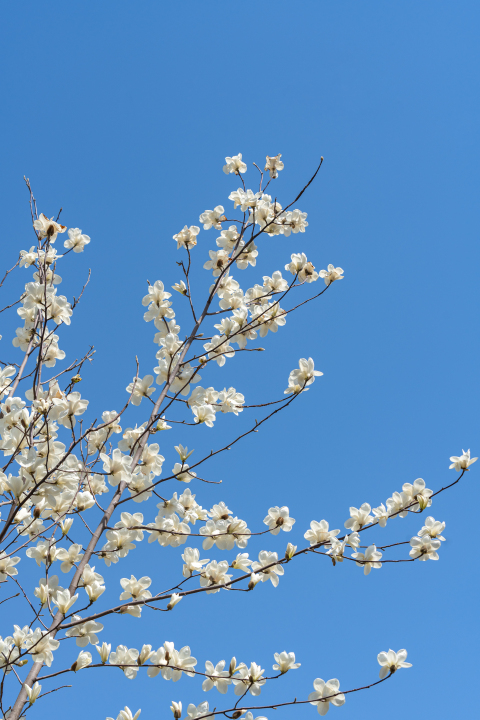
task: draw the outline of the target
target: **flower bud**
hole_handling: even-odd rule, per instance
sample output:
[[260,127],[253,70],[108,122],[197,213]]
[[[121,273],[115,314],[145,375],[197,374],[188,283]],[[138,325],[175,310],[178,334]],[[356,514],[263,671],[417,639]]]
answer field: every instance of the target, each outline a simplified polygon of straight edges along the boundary
[[75,663],[71,666],[71,670],[75,672],[90,665],[92,661],[92,657],[89,652],[81,651]]
[[292,558],[295,553],[298,547],[289,542],[286,549],[285,555],[285,559],[288,561]]
[[235,720],[240,717],[243,713],[243,711],[241,710],[237,710],[233,712],[232,718]]
[[424,497],[422,494],[418,494],[416,499],[417,499],[419,506],[421,511],[425,510],[428,506],[428,503],[429,499]]
[[100,656],[100,657],[102,664],[105,664],[108,660],[110,654],[111,648],[111,644],[106,644],[108,643],[103,642],[101,648],[97,645],[95,646]]
[[35,682],[32,688],[25,684],[24,683],[24,687],[27,693],[29,704],[33,705],[39,696],[41,691],[42,686],[37,682]]
[[179,720],[181,718],[182,710],[182,704],[183,703],[179,702],[172,701],[172,705],[170,707],[174,716],[175,720]]
[[73,518],[68,518],[60,522],[60,524],[63,536],[67,535],[70,530],[73,523]]
[[175,605],[179,603],[182,599],[182,596],[176,593],[173,593],[171,597],[170,601],[167,606],[167,610],[172,610]]
[[255,573],[251,573],[250,580],[248,584],[248,590],[253,590],[256,585],[259,581],[260,579],[260,575]]

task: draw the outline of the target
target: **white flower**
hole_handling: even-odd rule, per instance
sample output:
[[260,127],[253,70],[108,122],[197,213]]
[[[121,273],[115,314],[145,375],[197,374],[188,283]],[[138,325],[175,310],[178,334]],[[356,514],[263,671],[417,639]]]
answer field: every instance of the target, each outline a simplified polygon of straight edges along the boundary
[[52,638],[46,631],[43,631],[39,628],[36,629],[26,640],[26,649],[32,656],[33,662],[40,662],[44,663],[49,667],[51,666],[53,659],[53,651],[59,648],[59,641]]
[[295,653],[283,651],[283,652],[274,654],[276,664],[273,665],[273,669],[278,671],[283,674],[290,670],[299,668],[301,664],[295,662]]
[[87,400],[82,400],[79,392],[71,392],[68,396],[59,398],[55,397],[53,399],[54,406],[51,411],[50,415],[51,419],[57,420],[60,424],[68,428],[74,428],[76,423],[75,416],[80,416],[85,412],[89,403]]
[[210,260],[203,265],[204,269],[211,270],[213,271],[213,276],[217,277],[222,274],[222,273],[230,261],[230,257],[225,249],[221,249],[217,251],[210,249],[209,254]]
[[222,168],[225,174],[233,173],[238,174],[247,172],[247,166],[242,160],[242,155],[240,152],[238,155],[231,157],[226,157],[225,159],[226,165]]
[[37,682],[31,687],[24,683],[24,687],[27,693],[29,704],[33,705],[38,698],[40,694],[42,686]]
[[252,562],[249,558],[249,553],[239,553],[231,565],[232,568],[239,570],[243,572],[249,572],[249,568]]
[[55,598],[54,597],[53,601],[57,606],[60,612],[65,615],[75,602],[78,598],[78,594],[71,597],[70,592],[67,588],[66,590],[57,591]]
[[212,427],[215,420],[215,413],[210,405],[202,405],[191,408],[194,415],[194,422],[199,424],[204,423],[208,427]]
[[61,225],[53,220],[53,218],[49,219],[42,213],[41,213],[38,219],[33,222],[33,226],[37,232],[40,238],[48,237],[51,243],[55,242],[58,233],[63,233],[67,230],[66,226]]
[[282,530],[290,532],[296,520],[289,516],[289,508],[286,506],[280,507],[276,506],[269,509],[268,513],[263,522],[269,527],[271,534],[276,535]]
[[68,249],[73,249],[74,252],[77,253],[83,252],[85,245],[89,244],[91,239],[88,235],[82,233],[82,231],[78,228],[70,228],[68,232],[69,239],[64,241],[64,247]]
[[202,688],[204,691],[208,691],[214,687],[222,694],[226,693],[232,681],[229,672],[224,670],[225,666],[225,660],[221,660],[215,667],[210,661],[206,661],[205,666],[205,675],[214,677],[207,677],[202,684]]
[[[133,715],[131,711],[128,706],[125,706],[124,710],[121,710],[118,715],[116,720],[137,720],[141,712],[141,708]],[[106,718],[106,720],[113,720],[113,718]]]
[[78,544],[72,544],[68,549],[62,548],[58,548],[56,555],[56,558],[63,561],[61,565],[61,569],[63,573],[68,573],[83,556],[81,553],[82,546]]
[[187,578],[191,577],[194,572],[200,572],[203,566],[209,562],[209,559],[200,560],[200,553],[197,548],[193,548],[187,547],[184,551],[183,555],[181,556],[184,561],[183,572],[183,576]]
[[340,533],[339,529],[329,531],[329,523],[325,520],[321,520],[320,522],[313,520],[310,524],[310,528],[303,536],[309,541],[311,545],[315,545],[319,543],[324,543],[335,537]]
[[288,383],[289,387],[285,390],[285,394],[300,392],[303,388],[312,384],[317,376],[322,376],[323,373],[314,369],[314,362],[312,358],[306,359],[302,357],[299,361],[299,368],[292,371],[289,376]]
[[[67,637],[76,637],[76,644],[80,647],[86,647],[89,643],[96,646],[99,641],[96,633],[103,630],[104,625],[92,620],[81,624],[76,625],[68,629],[65,633]],[[80,619],[80,617],[74,614],[73,619],[75,621]]]
[[392,674],[401,668],[408,668],[412,666],[411,663],[405,662],[407,655],[407,651],[404,649],[395,652],[391,649],[387,652],[383,651],[378,654],[377,659],[381,667],[380,673],[379,675],[381,679],[385,678],[388,674]]
[[188,290],[186,285],[184,281],[180,281],[179,283],[175,283],[171,288],[183,295],[187,295]]
[[156,389],[151,386],[154,381],[153,376],[147,375],[142,379],[138,378],[134,378],[132,382],[127,386],[126,391],[129,393],[133,393],[131,401],[135,406],[139,406],[143,397],[149,398],[154,393]]
[[200,578],[200,583],[202,587],[214,588],[206,590],[207,594],[219,592],[221,588],[216,586],[223,586],[231,580],[232,576],[226,573],[229,567],[228,561],[225,560],[218,562],[214,560],[205,567]]
[[372,522],[377,523],[383,528],[385,527],[389,516],[389,512],[385,507],[383,503],[378,507],[373,509],[372,511],[375,516]]
[[172,701],[172,705],[170,707],[174,716],[174,720],[178,720],[181,718],[182,712],[182,704],[183,703],[179,702]]
[[270,579],[274,587],[277,587],[279,582],[279,576],[284,575],[284,568],[280,565],[275,564],[271,567],[265,567],[270,565],[278,560],[278,554],[275,552],[271,552],[263,550],[259,552],[258,560],[252,564],[252,568],[253,572],[260,575],[260,580],[264,582]]
[[8,365],[5,367],[0,369],[0,399],[3,392],[8,388],[12,381],[8,379],[17,373],[14,367]]
[[134,679],[139,668],[137,661],[140,652],[135,648],[129,649],[125,646],[119,645],[114,652],[110,653],[109,663],[112,665],[129,666],[133,667],[122,667],[123,672],[128,679]]
[[192,669],[197,664],[197,660],[191,656],[191,652],[188,646],[183,647],[180,651],[175,650],[173,642],[167,642],[155,652],[151,653],[150,660],[152,664],[148,669],[147,673],[149,677],[155,677],[160,671],[163,678],[175,682],[179,680],[183,672],[188,676],[193,677],[194,673]]
[[194,247],[197,243],[197,236],[201,230],[198,226],[190,226],[190,229],[186,224],[183,229],[178,233],[173,236],[173,238],[177,243],[177,249],[180,249],[182,247],[189,248]]
[[439,558],[437,551],[441,545],[441,541],[438,539],[433,539],[428,535],[421,537],[414,536],[410,541],[412,549],[409,553],[410,557],[424,561],[429,559],[434,560],[438,560]]
[[151,592],[146,589],[151,585],[152,580],[148,577],[143,577],[138,580],[132,575],[130,579],[124,578],[120,580],[121,587],[125,590],[121,593],[120,598],[122,600],[137,599],[146,599],[152,597]]
[[457,471],[464,470],[468,470],[469,466],[476,462],[479,458],[471,458],[470,455],[470,449],[466,451],[462,450],[462,456],[453,456],[449,458],[452,462],[448,469],[454,469]]
[[356,565],[364,567],[364,574],[367,575],[369,574],[372,568],[377,569],[381,568],[381,562],[377,562],[382,558],[382,553],[376,550],[376,546],[373,544],[366,548],[365,553],[359,552],[352,553],[352,557],[357,560]]
[[360,508],[350,507],[350,513],[351,517],[344,524],[345,528],[355,531],[360,530],[364,526],[374,522],[373,517],[369,514],[371,511],[371,506],[367,503],[363,503]]
[[103,642],[101,648],[97,645],[95,645],[96,649],[98,652],[100,656],[101,661],[104,665],[107,662],[110,654],[111,648],[111,644],[106,644],[108,643]]
[[284,169],[284,163],[280,159],[282,154],[279,154],[275,156],[266,156],[266,164],[264,169],[265,171],[269,170],[270,178],[274,179],[278,177],[278,172]]
[[441,534],[445,528],[445,522],[436,521],[432,516],[428,516],[425,521],[425,525],[421,529],[418,534],[420,537],[428,535],[429,537],[444,541],[445,539]]
[[188,705],[187,712],[188,716],[193,720],[197,718],[201,717],[206,714],[209,710],[209,705],[207,701],[205,701],[196,706],[192,703]]
[[182,596],[174,592],[171,596],[169,603],[167,605],[167,610],[171,610],[182,600]]
[[21,558],[19,557],[7,557],[5,552],[0,552],[0,582],[5,582],[8,578],[8,576],[14,576],[18,574],[18,570],[14,566],[20,562]]
[[109,482],[112,486],[116,486],[122,481],[129,481],[131,477],[129,470],[132,458],[126,455],[122,455],[121,451],[117,448],[112,451],[112,456],[110,457],[105,453],[100,453],[100,458],[103,462],[103,469],[106,474],[109,475]]
[[249,669],[245,666],[238,668],[236,676],[232,678],[235,688],[235,695],[243,695],[246,691],[250,692],[253,696],[257,696],[261,694],[261,688],[267,681],[262,677],[264,671],[260,666],[253,662],[252,662]]
[[223,206],[219,205],[214,208],[214,210],[207,210],[200,215],[199,221],[203,224],[204,230],[209,230],[210,228],[221,229],[221,223],[226,220]]
[[323,716],[328,712],[330,704],[339,707],[345,703],[345,696],[343,693],[339,693],[340,684],[338,679],[332,679],[326,682],[321,679],[315,679],[313,684],[315,691],[309,695],[308,699],[312,705],[316,705],[318,713]]
[[344,279],[343,276],[344,270],[339,267],[335,268],[335,266],[329,263],[327,270],[320,270],[319,276],[324,279],[324,281],[327,286],[336,280]]
[[75,672],[86,667],[92,663],[92,659],[91,653],[82,650],[79,654],[77,659],[73,665],[71,669]]

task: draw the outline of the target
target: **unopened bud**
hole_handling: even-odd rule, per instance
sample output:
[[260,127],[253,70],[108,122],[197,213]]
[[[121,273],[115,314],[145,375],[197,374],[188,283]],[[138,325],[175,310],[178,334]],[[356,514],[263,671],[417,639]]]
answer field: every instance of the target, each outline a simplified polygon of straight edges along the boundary
[[175,605],[179,603],[182,599],[182,596],[178,594],[174,593],[173,593],[171,597],[170,601],[167,606],[167,610],[172,610]]
[[172,701],[172,705],[170,706],[175,719],[180,720],[182,712],[182,704],[183,703],[179,702]]
[[74,384],[81,382],[82,380],[81,376],[78,374],[71,378],[71,382]]
[[288,543],[287,546],[285,554],[285,559],[288,561],[292,558],[295,553],[297,549],[297,546],[293,545],[292,543]]
[[233,656],[231,662],[230,660],[229,671],[229,675],[231,676],[235,673],[236,669],[236,658],[234,657]]
[[235,720],[240,717],[243,713],[243,711],[241,710],[237,710],[233,712],[232,718]]
[[421,511],[425,510],[428,506],[428,498],[426,498],[421,494],[417,495],[417,500]]
[[60,522],[61,529],[64,536],[67,535],[73,523],[73,518],[68,518]]

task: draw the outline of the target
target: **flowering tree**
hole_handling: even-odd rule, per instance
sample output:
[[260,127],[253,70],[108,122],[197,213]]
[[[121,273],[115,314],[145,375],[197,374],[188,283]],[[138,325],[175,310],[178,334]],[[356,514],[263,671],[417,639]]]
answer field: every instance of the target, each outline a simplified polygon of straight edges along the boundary
[[[268,158],[257,191],[245,187],[242,155],[227,158],[223,171],[238,178],[242,186],[229,194],[234,213],[220,205],[199,216],[205,231],[217,230],[216,244],[204,266],[208,281],[202,302],[192,300],[191,275],[200,228],[186,226],[175,235],[183,277],[173,286],[189,317],[189,329],[182,335],[171,298],[160,279],[150,285],[142,303],[146,308],[144,319],[155,327],[157,396],[153,375],[138,371],[129,385],[122,410],[103,412],[101,421],[86,418],[89,402],[76,390],[82,367],[92,353],[60,370],[56,363],[66,358],[59,345],[61,326],[68,324],[83,293],[71,302],[58,292],[57,262],[86,249],[91,239],[78,228],[69,228],[62,256],[54,243],[68,228],[40,213],[27,180],[35,242],[3,276],[2,287],[14,269],[34,271],[20,298],[6,305],[23,320],[12,343],[23,355],[19,363],[0,361],[0,446],[6,461],[0,476],[0,566],[1,602],[18,603],[19,625],[0,628],[0,717],[17,720],[74,673],[115,667],[131,681],[140,673],[177,682],[183,674],[222,695],[211,710],[208,701],[189,704],[184,712],[181,702],[172,701],[173,718],[264,718],[263,711],[283,706],[314,705],[321,716],[345,703],[347,695],[388,681],[399,668],[409,667],[406,650],[379,652],[380,678],[365,686],[340,691],[338,679],[313,679],[313,693],[299,688],[299,697],[265,705],[260,697],[263,686],[300,667],[292,650],[275,652],[272,671],[265,671],[258,663],[203,658],[200,664],[187,646],[178,648],[167,638],[160,647],[112,647],[107,638],[112,616],[129,615],[142,621],[153,609],[169,612],[181,601],[194,604],[198,593],[214,594],[235,588],[247,593],[269,580],[276,589],[289,563],[306,554],[314,564],[319,554],[333,563],[354,562],[366,575],[388,563],[437,560],[445,523],[428,516],[416,522],[417,535],[390,545],[379,537],[390,520],[424,513],[436,495],[456,485],[475,460],[468,451],[450,459],[458,475],[452,483],[432,491],[421,478],[406,484],[379,506],[351,507],[343,534],[324,519],[312,519],[310,528],[298,535],[288,507],[270,507],[261,526],[256,515],[251,520],[252,529],[220,500],[208,510],[199,505],[201,485],[210,459],[227,451],[305,393],[320,375],[311,358],[299,360],[280,399],[250,405],[236,388],[201,387],[201,374],[217,372],[238,353],[264,350],[257,344],[286,324],[289,314],[321,296],[343,277],[343,269],[330,265],[319,273],[303,253],[293,254],[284,271],[276,270],[244,291],[233,273],[255,267],[262,236],[305,232],[307,215],[295,206],[320,169],[285,209],[266,190],[284,168],[280,155]],[[253,406],[265,414],[224,446],[204,453],[176,445],[178,460],[167,473],[157,440],[176,423],[213,428],[225,413],[239,414]],[[105,579],[112,564],[130,562],[148,537],[148,542],[178,550],[178,578],[166,588],[161,574],[136,578],[130,565],[118,587]],[[244,551],[252,537],[269,534],[268,541],[256,559]],[[121,418],[130,406],[140,406],[141,423],[124,429]],[[65,667],[51,666],[61,641],[72,655]],[[30,572],[22,575],[22,565],[35,562],[41,576],[29,587]],[[136,720],[140,714],[125,707],[116,720]],[[218,561],[201,556],[215,546],[223,554]],[[291,533],[297,544],[279,545],[283,532]],[[323,281],[318,292],[307,292],[319,279]]]

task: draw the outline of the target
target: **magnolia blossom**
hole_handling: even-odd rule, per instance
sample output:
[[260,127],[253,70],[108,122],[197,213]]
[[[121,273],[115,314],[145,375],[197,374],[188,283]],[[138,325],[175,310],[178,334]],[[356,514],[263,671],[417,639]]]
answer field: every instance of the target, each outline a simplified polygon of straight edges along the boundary
[[199,219],[201,223],[203,223],[204,230],[209,230],[210,228],[221,229],[221,223],[226,220],[223,206],[219,205],[212,210],[207,210],[201,214]]
[[278,172],[284,169],[284,163],[280,160],[281,154],[272,157],[270,156],[266,156],[266,160],[265,171],[269,171],[270,178],[274,179],[278,177]]
[[[76,625],[66,630],[66,637],[75,637],[77,646],[82,647],[86,647],[89,643],[96,646],[99,641],[96,633],[101,631],[105,627],[101,623],[91,620],[84,623]],[[73,621],[77,621],[81,619],[80,616],[74,615],[72,619]]]
[[89,244],[91,239],[88,235],[82,233],[82,231],[78,228],[72,228],[68,230],[68,240],[65,240],[64,247],[68,249],[73,249],[73,252],[78,253],[83,252],[85,245]]
[[478,457],[472,458],[470,456],[470,449],[466,451],[462,449],[462,455],[458,457],[459,456],[453,456],[449,458],[452,462],[448,469],[454,469],[457,471],[468,470],[470,466],[478,460]]
[[327,270],[321,270],[318,275],[325,280],[324,281],[327,286],[336,280],[344,279],[343,276],[344,270],[338,266],[337,268],[333,265],[329,263]]
[[323,716],[327,714],[330,704],[331,704],[337,707],[342,706],[345,702],[345,695],[339,692],[340,684],[338,679],[332,679],[325,682],[320,678],[315,679],[313,684],[315,691],[309,695],[308,699],[312,705],[316,705],[318,713]]
[[21,558],[19,557],[11,557],[7,556],[5,552],[0,552],[0,582],[5,582],[8,578],[13,576],[18,575],[18,571],[15,566],[20,562]]
[[269,527],[271,534],[276,535],[282,530],[290,532],[296,520],[289,516],[289,508],[286,506],[280,507],[276,506],[269,509],[268,513],[263,522]]
[[282,565],[274,564],[278,559],[278,555],[276,552],[260,551],[258,558],[258,561],[253,562],[252,567],[253,572],[260,575],[261,582],[265,582],[270,579],[274,587],[277,587],[279,582],[279,576],[284,575],[284,569]]
[[24,683],[24,687],[27,693],[29,705],[33,705],[38,698],[41,692],[42,686],[37,682],[31,687]]
[[194,720],[201,717],[206,714],[209,710],[209,702],[205,701],[196,706],[192,703],[188,705],[187,710],[188,717]]
[[426,536],[443,541],[446,539],[441,535],[446,526],[445,522],[436,521],[431,515],[425,519],[425,524],[418,533],[418,537]]
[[238,668],[237,673],[232,679],[235,687],[234,691],[235,695],[242,695],[248,691],[251,695],[256,696],[260,695],[262,686],[267,682],[263,677],[264,670],[260,666],[253,662],[252,662],[249,669],[245,666]]
[[205,673],[207,676],[202,684],[202,688],[204,691],[208,691],[214,687],[222,694],[226,693],[230,684],[233,683],[229,672],[224,670],[225,666],[225,660],[221,660],[215,667],[210,661],[206,661],[205,666]]
[[309,541],[310,545],[314,545],[327,542],[338,535],[341,531],[339,529],[333,530],[329,530],[329,523],[325,520],[321,520],[320,522],[313,520],[310,524],[310,529],[303,536]]
[[245,173],[247,170],[247,166],[242,160],[242,155],[240,152],[238,155],[231,157],[226,157],[225,159],[226,165],[224,165],[223,170],[225,174],[235,173],[236,174]]
[[365,553],[359,552],[352,553],[352,557],[356,559],[356,565],[364,567],[364,574],[367,575],[369,574],[372,568],[377,569],[381,568],[382,563],[378,561],[382,558],[382,553],[376,550],[376,545],[371,545],[365,549]]
[[424,561],[429,559],[434,560],[438,560],[439,558],[437,551],[441,545],[441,540],[432,538],[428,535],[424,535],[423,537],[414,537],[409,541],[412,548],[409,553],[410,557]]
[[407,651],[403,649],[396,652],[390,649],[388,652],[383,651],[378,654],[377,659],[381,667],[379,675],[381,679],[385,678],[387,675],[392,674],[401,668],[408,668],[412,666],[411,663],[405,662],[407,655]]
[[54,218],[48,219],[42,212],[39,217],[32,223],[40,238],[48,237],[50,243],[54,243],[59,233],[63,233],[67,230],[66,226],[60,224],[52,219]]
[[314,381],[315,377],[322,376],[323,373],[314,369],[314,362],[312,358],[306,359],[302,357],[299,361],[299,368],[291,371],[288,381],[288,387],[285,391],[285,394],[293,393],[296,394],[302,391],[307,386],[311,385]]
[[143,397],[149,398],[156,390],[152,385],[154,379],[152,375],[147,375],[142,379],[138,378],[134,378],[132,382],[127,386],[126,391],[132,394],[131,402],[136,406],[140,405]]
[[182,247],[189,248],[194,247],[197,243],[197,236],[201,229],[197,226],[190,226],[190,229],[186,224],[183,229],[178,233],[173,236],[173,238],[177,243],[177,249],[180,249]]
[[281,653],[275,653],[274,656],[276,662],[273,666],[273,669],[283,674],[290,670],[299,668],[301,664],[295,662],[295,653],[292,652],[288,653],[284,651]]
[[[134,715],[128,706],[125,706],[125,708],[119,712],[118,716],[117,716],[116,720],[138,720],[141,713],[141,709],[139,709]],[[114,720],[110,717],[105,720]]]
[[344,524],[345,528],[355,531],[360,530],[364,526],[373,522],[374,518],[370,515],[371,509],[370,505],[367,503],[363,503],[360,508],[350,507],[350,513],[351,517]]

